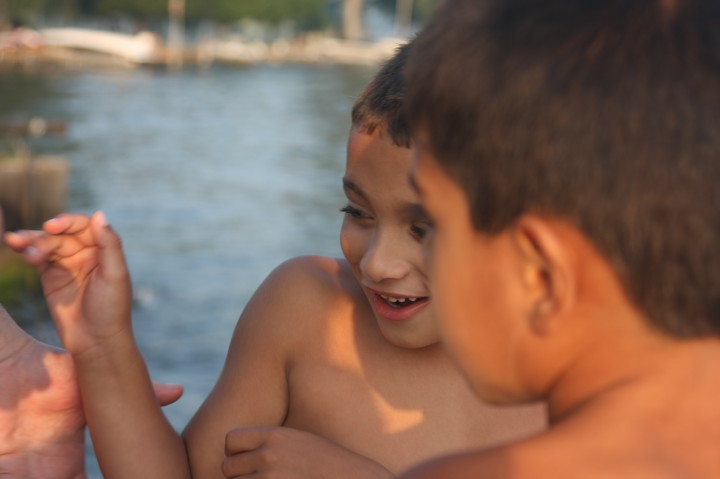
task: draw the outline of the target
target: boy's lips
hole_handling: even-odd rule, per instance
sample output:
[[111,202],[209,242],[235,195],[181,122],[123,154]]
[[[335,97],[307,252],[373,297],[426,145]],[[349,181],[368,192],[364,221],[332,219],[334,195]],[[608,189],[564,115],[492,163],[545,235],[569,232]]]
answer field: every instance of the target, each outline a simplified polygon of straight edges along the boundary
[[427,306],[429,302],[429,297],[419,297],[399,296],[377,292],[371,290],[372,298],[371,304],[376,314],[386,319],[393,321],[401,321],[406,320],[412,317]]

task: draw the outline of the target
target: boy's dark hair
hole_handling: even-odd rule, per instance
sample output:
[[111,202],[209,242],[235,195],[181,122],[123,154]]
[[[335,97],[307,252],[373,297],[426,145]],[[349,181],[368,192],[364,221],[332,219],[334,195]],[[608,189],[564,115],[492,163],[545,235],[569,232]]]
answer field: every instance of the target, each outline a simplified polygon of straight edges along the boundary
[[410,43],[406,43],[398,47],[394,56],[385,63],[359,96],[352,109],[352,122],[353,128],[360,128],[364,133],[372,134],[377,128],[384,128],[396,146],[410,148],[410,129],[403,112],[404,90],[404,82],[403,71],[408,55]]
[[426,133],[434,157],[467,194],[476,230],[493,234],[511,226],[524,212],[566,219],[580,229],[612,264],[629,297],[657,328],[678,337],[720,336],[720,1],[704,0],[448,0],[416,39],[407,64],[407,110],[413,129]]

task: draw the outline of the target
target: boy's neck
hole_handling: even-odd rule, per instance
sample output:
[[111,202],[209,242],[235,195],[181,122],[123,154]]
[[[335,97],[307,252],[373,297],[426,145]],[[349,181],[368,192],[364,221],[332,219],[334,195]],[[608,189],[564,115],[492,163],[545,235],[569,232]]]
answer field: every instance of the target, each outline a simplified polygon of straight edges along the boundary
[[650,403],[655,402],[653,391],[679,390],[689,393],[693,391],[720,395],[720,338],[689,340],[679,340],[658,333],[647,336],[644,342],[619,340],[600,348],[602,352],[587,354],[585,358],[572,365],[555,383],[548,396],[548,408],[550,424],[556,424],[610,406],[642,410]]

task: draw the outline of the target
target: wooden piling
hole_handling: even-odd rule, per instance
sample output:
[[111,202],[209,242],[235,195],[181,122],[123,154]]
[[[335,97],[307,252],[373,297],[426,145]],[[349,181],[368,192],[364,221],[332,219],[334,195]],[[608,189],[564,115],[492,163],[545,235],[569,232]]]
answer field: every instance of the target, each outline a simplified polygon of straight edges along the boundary
[[35,158],[22,158],[0,159],[0,206],[3,210],[6,230],[10,231],[18,229],[34,229],[40,227],[42,223],[65,210],[69,171],[69,166],[66,158],[58,157],[43,156]]

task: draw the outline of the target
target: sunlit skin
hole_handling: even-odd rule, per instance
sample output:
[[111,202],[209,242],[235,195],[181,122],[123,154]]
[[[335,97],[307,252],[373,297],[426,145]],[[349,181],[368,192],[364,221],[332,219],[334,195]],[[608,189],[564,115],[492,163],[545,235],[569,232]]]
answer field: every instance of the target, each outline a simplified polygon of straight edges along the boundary
[[[65,351],[36,340],[20,328],[0,304],[0,476],[29,479],[79,479],[85,477],[85,421],[72,358]],[[181,386],[158,384],[156,390],[161,404],[169,404],[178,399],[182,392]],[[0,239],[4,229],[2,214],[0,209]]]
[[411,150],[395,146],[380,132],[370,135],[354,129],[350,138],[348,158],[343,184],[348,203],[343,210],[346,214],[340,236],[343,252],[372,307],[380,331],[389,342],[401,347],[416,348],[437,345],[439,338],[429,305],[430,301],[423,261],[421,245],[428,223],[417,201],[417,196],[406,181]]
[[[249,425],[265,420],[269,423],[312,432],[367,458],[365,465],[358,464],[358,455],[332,477],[378,476],[378,463],[394,474],[425,458],[536,431],[544,426],[544,413],[538,408],[498,412],[479,403],[448,360],[438,341],[437,326],[430,312],[426,277],[424,273],[421,242],[427,223],[406,180],[411,160],[409,149],[396,146],[382,129],[371,134],[355,129],[350,133],[343,184],[347,202],[341,208],[345,216],[340,236],[344,259],[310,257],[293,259],[276,269],[259,289],[239,321],[226,367],[216,389],[185,431],[190,445],[198,444],[197,458],[213,454],[209,447],[201,454],[203,435],[211,423]],[[240,471],[251,458],[242,451],[253,431],[241,427],[230,432],[237,453],[226,460]],[[304,459],[313,478],[319,461],[330,466],[323,455],[306,449]],[[237,403],[258,404],[246,412],[238,411]],[[294,449],[277,452],[293,458]],[[328,449],[333,457],[344,457]]]
[[505,318],[518,316],[522,303],[518,300],[517,292],[507,287],[507,279],[520,266],[513,263],[508,241],[483,235],[473,229],[468,203],[459,185],[450,178],[431,156],[422,141],[418,139],[411,179],[421,193],[424,206],[434,222],[426,243],[428,266],[432,279],[435,308],[439,317],[444,341],[450,353],[462,370],[472,372],[470,382],[485,400],[501,400],[495,394],[512,380],[512,367],[517,361],[517,325]]
[[63,351],[37,341],[19,328],[0,305],[0,326],[2,330],[0,341],[0,476],[34,479],[78,479],[84,477],[84,417],[71,357]]
[[[128,314],[117,313],[124,308],[106,308],[107,298],[116,296],[128,275],[118,237],[104,223],[101,216],[65,215],[44,226],[48,234],[37,239],[17,237],[14,248],[26,251],[27,259],[53,271],[43,277],[56,292],[53,304],[64,304],[55,317],[69,344],[102,344],[75,358],[82,372],[83,401],[98,406],[109,395],[122,395],[119,408],[92,407],[91,433],[106,477],[166,477],[174,479],[191,475],[183,467],[189,458],[193,476],[207,478],[238,477],[253,473],[292,478],[326,477],[386,479],[430,457],[493,444],[532,434],[545,426],[545,414],[541,408],[496,409],[479,402],[440,346],[422,267],[423,216],[418,213],[417,199],[407,184],[410,150],[395,146],[381,130],[371,135],[353,131],[348,146],[348,166],[344,180],[348,198],[341,241],[347,260],[315,256],[289,259],[269,275],[245,307],[230,343],[226,364],[215,386],[184,432],[185,447],[178,447],[178,437],[164,422],[160,409],[150,401],[146,374],[132,339]],[[73,285],[79,281],[95,294],[78,295]],[[25,249],[33,243],[34,253]]]

